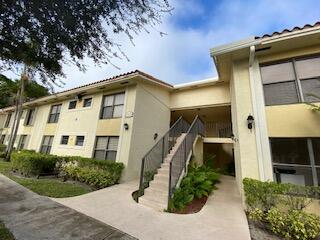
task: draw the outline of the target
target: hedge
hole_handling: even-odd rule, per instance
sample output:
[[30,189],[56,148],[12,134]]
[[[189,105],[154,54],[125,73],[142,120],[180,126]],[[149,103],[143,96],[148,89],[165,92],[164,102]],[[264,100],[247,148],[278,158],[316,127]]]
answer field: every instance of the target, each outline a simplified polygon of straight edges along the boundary
[[26,176],[38,176],[41,174],[49,174],[58,173],[65,176],[97,188],[101,188],[109,186],[119,182],[124,165],[121,163],[114,162],[74,156],[60,156],[37,153],[31,150],[24,150],[17,152],[13,152],[11,155],[12,169],[17,171]]
[[301,186],[290,184],[283,184],[272,182],[263,182],[253,179],[245,178],[243,181],[246,201],[249,218],[259,225],[270,230],[277,235],[287,239],[304,240],[309,240],[314,239],[320,236],[320,217],[303,211],[306,206],[312,202],[312,198],[319,195],[319,187],[307,186]]
[[118,183],[119,179],[120,179],[123,166],[122,164],[117,164],[119,165],[115,168],[111,169],[98,169],[86,167],[66,166],[64,169],[67,175],[73,179],[87,184],[98,189],[107,187],[115,184]]
[[54,173],[56,165],[56,164],[59,160],[59,157],[54,155],[48,155],[39,153],[35,153],[34,151],[23,150],[18,152],[13,152],[10,159],[12,164],[12,169],[19,172],[23,175],[28,176],[37,176],[41,174],[49,174]]

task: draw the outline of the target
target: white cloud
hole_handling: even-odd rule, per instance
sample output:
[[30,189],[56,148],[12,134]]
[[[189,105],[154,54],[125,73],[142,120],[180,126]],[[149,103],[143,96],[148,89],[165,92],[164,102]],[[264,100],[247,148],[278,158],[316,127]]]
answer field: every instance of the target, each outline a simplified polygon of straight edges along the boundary
[[[280,0],[256,0],[246,1],[234,0],[214,1],[215,5],[210,9],[197,0],[172,0],[175,10],[172,16],[167,17],[162,25],[156,28],[169,34],[161,38],[158,32],[153,31],[149,34],[143,33],[135,37],[133,46],[125,36],[118,36],[117,40],[121,42],[122,48],[131,61],[122,60],[113,62],[121,68],[118,70],[109,64],[101,67],[96,67],[88,60],[88,69],[86,73],[79,72],[76,67],[64,67],[67,78],[62,80],[66,83],[64,89],[73,87],[96,81],[132,70],[139,69],[170,83],[181,83],[216,76],[214,65],[209,55],[209,49],[218,44],[224,44],[253,35],[260,35],[299,25],[316,22],[320,13],[320,8],[317,7],[318,1]],[[179,24],[179,21],[190,20],[190,18],[195,19],[199,18],[202,22],[194,27]]]

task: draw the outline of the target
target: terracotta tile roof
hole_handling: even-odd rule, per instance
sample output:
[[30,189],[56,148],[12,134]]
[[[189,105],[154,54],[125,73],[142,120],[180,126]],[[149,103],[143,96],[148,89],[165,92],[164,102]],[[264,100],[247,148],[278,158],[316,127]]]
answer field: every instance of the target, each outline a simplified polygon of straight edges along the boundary
[[[159,83],[168,87],[173,88],[173,85],[170,84],[160,80],[150,75],[139,70],[135,70],[133,71],[121,74],[105,79],[91,83],[83,85],[69,89],[58,92],[53,93],[47,96],[42,97],[25,102],[26,105],[33,103],[33,102],[52,97],[59,94],[63,93],[67,93],[67,92],[79,89],[80,92],[82,87],[83,88],[89,86],[94,86],[95,84],[99,84],[104,83],[108,84],[121,79],[121,78],[125,78],[130,77],[135,75],[139,75],[143,77],[145,77],[152,81]],[[2,110],[8,110],[13,108],[13,106],[9,106],[7,107],[0,109]]]
[[292,32],[304,30],[309,28],[318,27],[320,26],[320,21],[317,22],[312,25],[313,24],[307,24],[302,27],[296,26],[294,28],[290,29],[284,29],[283,31],[279,32],[274,32],[271,34],[265,34],[262,36],[256,36],[255,39],[261,39],[270,37],[277,36],[281,35],[285,33],[290,33]]
[[62,91],[54,93],[55,94],[59,94],[61,93],[70,91],[85,87],[93,85],[104,82],[107,83],[109,83],[121,79],[119,78],[129,77],[132,75],[138,74],[148,78],[154,81],[167,86],[169,87],[173,87],[172,85],[158,79],[150,75],[139,70],[136,70],[132,71],[114,76],[106,79],[101,80],[87,84],[76,87]]

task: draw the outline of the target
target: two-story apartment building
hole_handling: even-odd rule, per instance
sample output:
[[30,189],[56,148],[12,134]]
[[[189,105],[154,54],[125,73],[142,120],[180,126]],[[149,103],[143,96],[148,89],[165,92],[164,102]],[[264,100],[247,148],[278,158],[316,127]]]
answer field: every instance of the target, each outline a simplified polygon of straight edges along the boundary
[[[41,152],[62,155],[77,155],[106,160],[123,162],[126,166],[123,181],[139,178],[143,157],[159,142],[176,121],[182,116],[190,125],[197,115],[204,125],[204,132],[198,149],[194,154],[215,154],[216,166],[222,168],[234,163],[237,182],[240,188],[242,179],[246,177],[307,185],[318,185],[320,180],[320,114],[311,110],[307,103],[320,101],[311,94],[320,94],[320,22],[316,24],[252,38],[211,49],[211,55],[217,68],[218,78],[177,85],[168,84],[140,71],[132,72],[41,98],[24,104],[24,113],[20,125],[16,147],[36,150]],[[0,121],[2,128],[0,142],[6,144],[12,123],[14,107],[9,107],[1,110]],[[160,158],[165,162],[166,154]]]

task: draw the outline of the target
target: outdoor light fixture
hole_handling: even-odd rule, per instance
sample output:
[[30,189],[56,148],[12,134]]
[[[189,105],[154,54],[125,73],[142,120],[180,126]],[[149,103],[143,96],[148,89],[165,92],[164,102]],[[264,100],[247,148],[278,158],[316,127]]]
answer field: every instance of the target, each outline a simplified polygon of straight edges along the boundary
[[128,123],[124,123],[124,129],[127,130],[129,129],[129,127]]
[[158,133],[155,133],[154,136],[154,140],[156,140],[158,136]]
[[252,130],[251,129],[253,128],[254,118],[252,115],[250,115],[247,117],[247,121],[248,129]]

